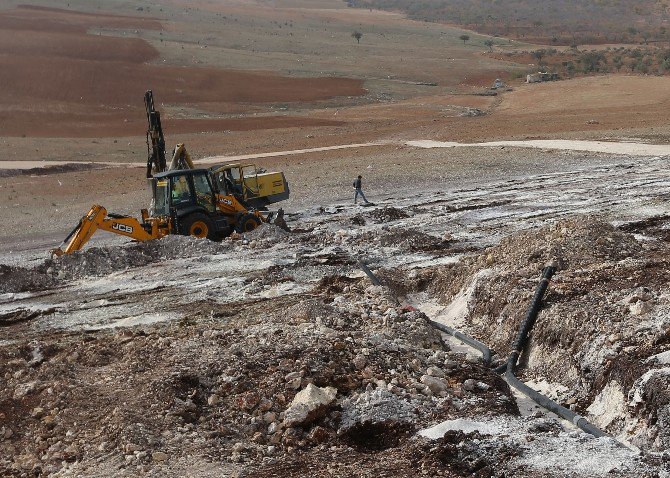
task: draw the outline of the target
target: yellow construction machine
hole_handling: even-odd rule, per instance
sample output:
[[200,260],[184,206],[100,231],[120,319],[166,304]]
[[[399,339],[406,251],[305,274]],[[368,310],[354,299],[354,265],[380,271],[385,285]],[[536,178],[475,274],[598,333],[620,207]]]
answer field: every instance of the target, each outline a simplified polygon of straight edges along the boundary
[[145,103],[149,125],[147,136],[148,155],[147,174],[152,193],[151,208],[141,210],[141,221],[133,217],[110,213],[101,205],[94,205],[52,254],[58,256],[80,250],[98,229],[125,236],[140,242],[161,238],[169,234],[180,234],[215,240],[220,240],[234,231],[249,232],[264,222],[271,222],[273,217],[282,218],[284,210],[280,209],[276,214],[267,212],[267,206],[289,198],[289,188],[283,173],[258,170],[254,165],[234,163],[218,166],[208,169],[196,169],[184,145],[180,143],[175,147],[170,164],[166,163],[165,146],[159,112],[154,109],[152,91],[146,91]]
[[236,198],[247,207],[266,211],[268,205],[289,199],[289,187],[282,172],[269,172],[256,168],[254,164],[231,163],[210,168],[211,172],[219,190],[225,194]]

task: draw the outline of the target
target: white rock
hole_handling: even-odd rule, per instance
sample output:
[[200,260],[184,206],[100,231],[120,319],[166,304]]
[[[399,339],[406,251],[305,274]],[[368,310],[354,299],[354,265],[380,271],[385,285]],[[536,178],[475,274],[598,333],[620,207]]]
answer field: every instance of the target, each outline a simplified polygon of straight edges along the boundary
[[650,301],[637,301],[629,306],[630,314],[637,316],[643,315],[651,311],[652,307]]
[[28,383],[22,384],[17,385],[14,391],[13,395],[13,399],[17,400],[35,391],[37,384],[36,380]]
[[594,401],[587,409],[590,415],[590,419],[598,426],[604,428],[608,426],[617,419],[622,419],[626,417],[626,399],[623,389],[619,383],[615,381],[610,381],[599,394],[595,397]]
[[333,387],[318,387],[310,383],[304,389],[297,393],[289,407],[284,413],[284,426],[289,427],[300,426],[305,425],[324,414],[328,406],[333,403],[337,394],[337,389]]

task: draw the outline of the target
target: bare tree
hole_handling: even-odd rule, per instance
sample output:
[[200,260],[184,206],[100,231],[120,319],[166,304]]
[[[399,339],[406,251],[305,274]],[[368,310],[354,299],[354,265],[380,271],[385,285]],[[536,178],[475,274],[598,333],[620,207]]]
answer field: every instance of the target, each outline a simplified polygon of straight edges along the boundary
[[465,34],[459,36],[459,39],[463,41],[464,45],[470,39],[469,35]]
[[350,35],[357,40],[357,43],[360,43],[360,39],[361,39],[363,35],[362,33],[358,31],[355,31]]

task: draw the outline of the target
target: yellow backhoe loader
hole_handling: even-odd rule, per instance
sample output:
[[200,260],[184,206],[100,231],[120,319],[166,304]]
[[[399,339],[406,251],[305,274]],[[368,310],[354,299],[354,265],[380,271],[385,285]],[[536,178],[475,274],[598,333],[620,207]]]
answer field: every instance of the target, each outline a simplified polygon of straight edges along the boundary
[[[80,250],[98,229],[125,236],[138,241],[157,239],[169,234],[190,235],[219,241],[234,231],[249,232],[264,222],[271,222],[274,213],[267,213],[267,205],[287,199],[289,195],[289,188],[283,173],[259,171],[253,165],[236,163],[205,169],[196,169],[184,145],[179,144],[175,147],[170,164],[166,162],[165,145],[159,113],[154,108],[152,91],[145,92],[145,103],[149,128],[147,132],[148,157],[147,164],[147,177],[150,182],[152,194],[151,208],[142,210],[141,221],[133,217],[110,213],[102,206],[94,205],[52,254],[58,256]],[[276,217],[283,217],[283,212],[280,208]]]

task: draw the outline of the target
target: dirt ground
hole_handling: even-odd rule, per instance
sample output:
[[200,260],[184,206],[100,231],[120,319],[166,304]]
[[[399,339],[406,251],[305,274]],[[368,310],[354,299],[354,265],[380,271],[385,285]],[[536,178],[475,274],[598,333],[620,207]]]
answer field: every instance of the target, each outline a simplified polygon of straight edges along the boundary
[[[667,218],[657,216],[669,191],[660,159],[513,150],[488,150],[485,158],[459,157],[428,149],[417,179],[444,174],[429,165],[458,160],[460,176],[406,183],[399,189],[368,189],[377,206],[358,207],[311,192],[324,205],[295,205],[288,218],[293,234],[271,226],[218,243],[175,236],[145,244],[109,244],[56,260],[33,256],[35,246],[2,256],[0,300],[0,346],[3,395],[0,405],[0,421],[0,466],[8,475],[101,476],[311,476],[315,469],[326,476],[408,476],[415,472],[445,476],[661,476],[668,471],[667,428],[653,417],[666,418],[667,284],[660,273],[667,248]],[[598,420],[621,440],[632,437],[645,453],[633,452],[607,439],[596,440],[535,409],[524,415],[500,377],[427,325],[425,314],[450,324],[461,316],[459,325],[493,347],[501,360],[538,280],[538,269],[554,254],[564,259],[539,321],[524,378],[573,386],[556,399]],[[286,417],[292,402],[311,385],[337,388],[337,401],[294,424]],[[629,406],[624,398],[614,401],[605,387],[638,393],[644,405]],[[365,258],[387,287],[372,286],[355,261]],[[573,362],[565,356],[590,343],[597,345]],[[578,341],[560,326],[563,322],[579,323]],[[567,378],[553,373],[557,365],[572,367]],[[610,402],[617,406],[613,421],[602,410]],[[433,440],[421,434],[440,425]],[[546,353],[558,340],[562,345],[556,354]],[[623,223],[617,229],[601,220]],[[643,215],[657,220],[630,221]],[[616,331],[608,325],[616,313]],[[649,303],[634,314],[636,303]]]
[[[395,14],[346,8],[343,3],[334,0],[313,4],[280,1],[271,7],[254,1],[232,2],[224,7],[214,1],[185,7],[177,1],[158,6],[149,3],[140,11],[120,5],[112,15],[83,2],[70,2],[70,10],[57,10],[57,2],[37,2],[45,7],[7,5],[0,13],[1,55],[14,66],[6,69],[0,101],[0,128],[6,160],[28,160],[64,158],[136,161],[137,148],[126,148],[127,143],[142,143],[145,125],[141,96],[149,87],[154,90],[169,141],[185,141],[197,155],[232,154],[236,152],[296,149],[304,147],[369,141],[402,136],[407,140],[426,137],[466,141],[550,136],[593,137],[642,137],[660,141],[667,132],[666,78],[612,76],[528,86],[510,78],[511,72],[525,67],[486,57],[485,38],[474,35],[466,46],[458,38],[458,29],[406,20]],[[515,90],[492,97],[480,96],[497,76],[502,78]],[[364,37],[359,45],[349,34],[365,26]],[[96,146],[108,138],[117,141],[112,147]]]
[[[107,2],[39,0],[22,7],[13,1],[0,5],[0,57],[7,66],[0,73],[0,279],[0,476],[313,476],[464,476],[668,476],[667,311],[667,200],[670,195],[664,158],[500,146],[426,149],[405,144],[413,140],[474,142],[533,138],[670,143],[669,78],[614,75],[530,85],[513,78],[526,67],[487,57],[486,37],[474,34],[464,45],[459,28],[410,21],[397,14],[348,8],[340,0],[217,1]],[[282,204],[293,234],[270,226],[216,244],[176,236],[152,244],[129,244],[112,235],[97,234],[83,253],[58,261],[47,256],[92,204],[103,204],[110,212],[135,215],[148,205],[143,92],[153,88],[169,146],[184,141],[193,158],[287,152],[250,160],[264,168],[285,172],[292,197]],[[505,354],[549,249],[566,258],[524,366],[525,378],[543,384],[555,399],[587,416],[620,440],[632,441],[643,453],[591,438],[534,408],[530,413],[499,376],[429,325],[427,315],[463,329]],[[336,399],[291,425],[291,403],[312,384]],[[2,161],[59,161],[59,165],[38,170],[2,168]],[[353,206],[352,179],[360,173],[371,207]],[[356,264],[366,259],[388,287],[373,287]],[[338,150],[290,153],[294,150],[353,144]],[[501,77],[508,87],[492,93],[487,87]],[[424,434],[436,424],[444,428],[435,440]],[[580,330],[576,338],[560,327],[563,321]],[[350,34],[363,32],[360,44]]]

